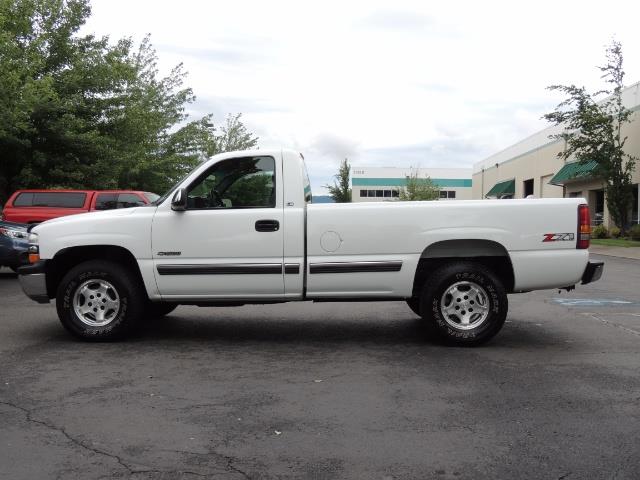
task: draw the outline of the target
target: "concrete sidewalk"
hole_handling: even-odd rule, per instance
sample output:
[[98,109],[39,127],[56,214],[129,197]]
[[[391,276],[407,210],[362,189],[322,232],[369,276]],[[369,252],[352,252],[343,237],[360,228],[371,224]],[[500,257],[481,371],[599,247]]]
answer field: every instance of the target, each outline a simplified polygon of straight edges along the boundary
[[593,245],[593,244],[589,247],[589,251],[594,254],[612,256],[631,259],[640,260],[640,247],[618,247],[598,245]]

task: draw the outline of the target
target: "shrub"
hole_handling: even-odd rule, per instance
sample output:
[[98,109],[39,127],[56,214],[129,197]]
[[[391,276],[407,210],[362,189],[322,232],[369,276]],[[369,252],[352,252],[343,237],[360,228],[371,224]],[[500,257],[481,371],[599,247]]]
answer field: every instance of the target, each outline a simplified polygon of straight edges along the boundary
[[619,238],[621,234],[621,229],[616,226],[612,226],[609,231],[609,236],[610,234],[611,238]]
[[640,224],[634,224],[629,230],[629,234],[632,240],[640,241]]
[[592,229],[591,236],[592,238],[601,239],[606,238],[608,237],[608,233],[607,228],[603,225],[598,225]]

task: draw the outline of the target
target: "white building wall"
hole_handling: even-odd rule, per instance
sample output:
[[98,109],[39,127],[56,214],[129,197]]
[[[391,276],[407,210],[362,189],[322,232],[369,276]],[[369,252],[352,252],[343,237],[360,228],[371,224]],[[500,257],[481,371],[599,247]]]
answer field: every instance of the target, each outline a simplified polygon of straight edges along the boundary
[[[563,129],[559,126],[552,126],[536,133],[509,147],[475,164],[472,169],[473,183],[473,199],[484,199],[487,193],[496,183],[511,179],[515,180],[515,189],[514,198],[524,198],[524,181],[533,180],[535,196],[543,198],[570,196],[583,196],[589,203],[594,223],[602,222],[610,227],[610,218],[605,204],[603,210],[596,200],[596,195],[603,190],[602,182],[596,179],[579,182],[567,182],[564,187],[548,184],[549,180],[566,164],[558,155],[565,147],[563,140],[549,139],[551,135],[561,133]],[[631,122],[623,126],[622,135],[627,138],[625,149],[626,153],[640,158],[640,81],[624,89],[622,93],[623,105],[632,111]],[[637,164],[631,181],[636,185],[638,200],[631,213],[632,222],[640,222],[638,211],[640,211],[640,164]],[[599,214],[603,219],[597,219]]]
[[[446,193],[448,199],[463,200],[472,198],[472,168],[424,168],[372,167],[361,167],[353,166],[352,171],[352,202],[361,202],[391,201],[396,200],[398,192],[406,183],[407,177],[417,173],[420,178],[430,177],[438,186],[440,191]],[[383,196],[370,196],[371,192],[382,192]]]

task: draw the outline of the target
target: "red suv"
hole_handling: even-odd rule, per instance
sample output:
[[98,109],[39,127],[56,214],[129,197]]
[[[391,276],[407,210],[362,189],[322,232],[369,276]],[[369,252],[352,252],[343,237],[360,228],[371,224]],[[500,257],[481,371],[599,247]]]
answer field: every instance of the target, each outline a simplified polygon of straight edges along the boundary
[[17,223],[32,224],[63,216],[94,211],[124,208],[146,205],[156,200],[159,196],[153,193],[136,191],[112,190],[108,191],[76,190],[18,190],[8,200],[2,213],[0,220],[4,220]]

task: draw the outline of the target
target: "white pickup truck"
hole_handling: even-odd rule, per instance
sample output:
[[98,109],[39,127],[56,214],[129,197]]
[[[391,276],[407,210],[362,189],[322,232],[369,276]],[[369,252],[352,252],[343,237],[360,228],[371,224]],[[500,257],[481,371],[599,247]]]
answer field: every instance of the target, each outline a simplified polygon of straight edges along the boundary
[[132,329],[142,317],[166,315],[178,305],[222,306],[300,301],[362,301],[403,300],[439,335],[452,344],[474,345],[487,341],[502,328],[507,312],[507,294],[553,288],[570,288],[600,279],[603,263],[589,261],[589,212],[584,198],[552,199],[362,203],[358,204],[313,204],[304,158],[297,152],[281,150],[233,152],[215,156],[200,165],[153,205],[62,217],[33,227],[30,234],[30,264],[20,268],[19,276],[24,292],[31,298],[44,304],[55,298],[59,318],[68,331],[85,340],[108,340],[121,337]]

